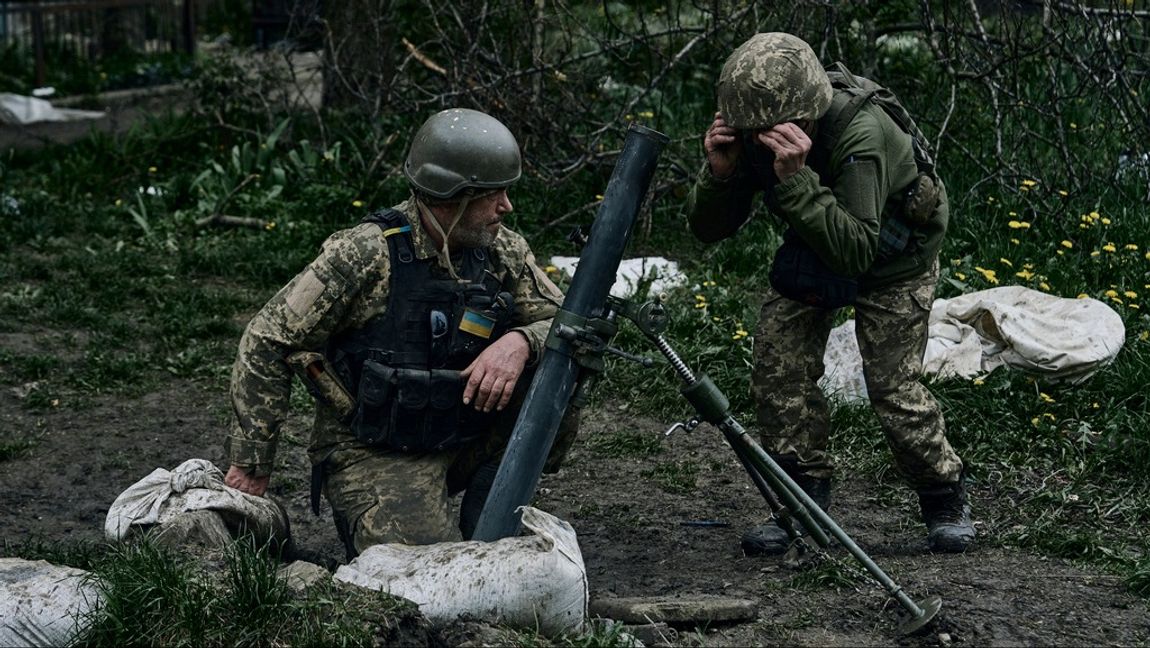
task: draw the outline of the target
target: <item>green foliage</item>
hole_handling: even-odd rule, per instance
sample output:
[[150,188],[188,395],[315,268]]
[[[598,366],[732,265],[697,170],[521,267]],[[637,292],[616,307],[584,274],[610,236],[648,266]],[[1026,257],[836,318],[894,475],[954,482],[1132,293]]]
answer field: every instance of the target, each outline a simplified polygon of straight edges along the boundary
[[696,479],[700,469],[696,463],[688,459],[658,462],[652,468],[644,470],[640,474],[644,477],[651,479],[662,489],[670,493],[681,494],[690,494],[696,490]]
[[103,603],[89,615],[90,626],[80,640],[82,645],[105,646],[138,645],[264,645],[289,643],[293,645],[367,644],[378,630],[403,615],[410,615],[414,608],[411,603],[382,594],[363,592],[341,597],[333,585],[319,585],[314,597],[301,598],[294,595],[277,572],[278,561],[266,549],[241,540],[230,547],[223,558],[225,569],[219,573],[204,570],[188,558],[168,552],[146,539],[138,543],[112,546],[91,566],[90,582],[100,590]]

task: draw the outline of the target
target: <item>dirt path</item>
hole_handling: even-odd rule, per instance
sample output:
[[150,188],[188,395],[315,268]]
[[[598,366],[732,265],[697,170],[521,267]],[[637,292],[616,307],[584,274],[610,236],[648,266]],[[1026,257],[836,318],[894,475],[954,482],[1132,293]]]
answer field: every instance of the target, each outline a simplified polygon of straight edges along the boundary
[[[619,434],[641,440],[661,436],[666,423],[603,409],[591,414],[563,472],[544,478],[536,505],[570,521],[577,530],[589,573],[592,596],[685,596],[703,594],[748,598],[757,601],[760,616],[753,622],[698,630],[682,629],[673,640],[678,645],[1057,645],[1137,645],[1150,641],[1150,620],[1146,603],[1126,593],[1118,579],[1011,549],[983,546],[961,557],[926,554],[922,528],[914,519],[910,495],[892,485],[852,479],[837,485],[832,513],[868,553],[917,599],[936,594],[944,599],[942,627],[925,637],[899,640],[895,635],[898,607],[867,579],[817,579],[784,566],[776,559],[742,557],[737,543],[741,530],[763,517],[764,506],[717,431],[704,426],[689,435],[677,432],[649,457],[613,456],[596,440]],[[200,457],[222,464],[221,440],[228,413],[224,392],[196,383],[173,381],[162,389],[134,399],[100,399],[80,409],[67,402],[39,413],[26,409],[13,385],[0,390],[0,430],[6,439],[32,434],[37,443],[23,454],[0,465],[0,543],[15,543],[35,537],[51,541],[99,541],[106,509],[122,490],[157,467],[173,468],[187,458]],[[308,511],[304,449],[290,444],[281,451],[289,465],[274,478],[273,491],[288,508],[297,542],[307,550],[336,561],[342,556],[328,513],[316,519]],[[657,464],[678,464],[688,476],[674,483],[645,475]],[[302,439],[304,421],[292,421],[288,434]],[[717,526],[686,526],[691,521],[707,521]],[[667,482],[683,492],[667,492]]]

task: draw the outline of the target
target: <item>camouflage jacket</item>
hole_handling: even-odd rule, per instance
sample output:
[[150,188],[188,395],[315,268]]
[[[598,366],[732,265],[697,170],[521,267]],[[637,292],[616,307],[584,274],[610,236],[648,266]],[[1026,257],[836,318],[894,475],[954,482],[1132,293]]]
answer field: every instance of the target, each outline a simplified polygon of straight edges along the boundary
[[[844,130],[826,160],[818,160],[819,136],[817,130],[807,166],[788,179],[775,185],[767,199],[769,209],[793,229],[833,270],[843,275],[859,276],[862,289],[875,288],[917,275],[930,268],[942,243],[950,214],[944,187],[934,214],[926,224],[915,229],[907,252],[876,263],[880,224],[902,207],[903,191],[918,174],[909,138],[878,105],[865,105]],[[736,172],[730,178],[715,180],[706,162],[692,191],[688,206],[689,222],[694,235],[710,243],[733,235],[751,218],[754,195],[764,189],[741,154]],[[828,117],[850,97],[836,90]]]
[[[253,317],[241,338],[231,377],[231,395],[235,416],[225,446],[228,462],[259,476],[270,474],[282,423],[288,412],[293,376],[284,358],[299,350],[323,350],[328,339],[341,332],[363,326],[369,319],[386,311],[391,275],[388,246],[379,225],[369,223],[335,233],[324,243],[318,257],[280,291]],[[488,252],[498,277],[513,293],[515,304],[510,330],[523,332],[530,344],[532,364],[539,359],[554,314],[562,303],[562,294],[539,267],[525,239],[503,227]],[[311,447],[313,461],[334,447],[357,446],[358,441],[327,406],[317,404]],[[417,258],[426,260],[440,253],[422,226],[413,200],[395,206],[409,218]],[[447,278],[447,269],[436,263],[434,269]]]

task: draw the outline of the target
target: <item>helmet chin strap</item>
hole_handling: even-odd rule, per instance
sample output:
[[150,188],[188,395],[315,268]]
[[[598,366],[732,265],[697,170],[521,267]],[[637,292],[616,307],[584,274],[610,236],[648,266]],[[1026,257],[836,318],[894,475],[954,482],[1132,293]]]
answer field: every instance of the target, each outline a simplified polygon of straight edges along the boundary
[[459,201],[458,206],[449,226],[445,232],[434,213],[417,193],[415,197],[417,207],[424,218],[430,222],[432,226],[440,236],[442,242],[440,248],[439,262],[456,281],[463,281],[456,272],[450,256],[449,239],[450,234],[458,224],[471,200],[470,196],[465,196]]

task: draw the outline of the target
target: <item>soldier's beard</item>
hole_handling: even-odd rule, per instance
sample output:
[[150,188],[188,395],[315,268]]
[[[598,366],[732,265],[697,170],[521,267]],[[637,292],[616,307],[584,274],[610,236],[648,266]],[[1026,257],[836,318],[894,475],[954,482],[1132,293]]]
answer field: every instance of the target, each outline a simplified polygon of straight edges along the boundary
[[492,245],[498,234],[498,229],[472,223],[461,222],[452,232],[450,236],[450,243],[452,248],[486,248]]

